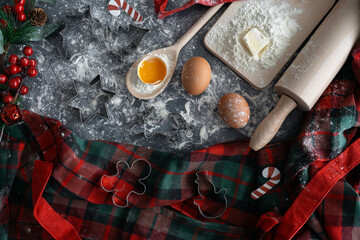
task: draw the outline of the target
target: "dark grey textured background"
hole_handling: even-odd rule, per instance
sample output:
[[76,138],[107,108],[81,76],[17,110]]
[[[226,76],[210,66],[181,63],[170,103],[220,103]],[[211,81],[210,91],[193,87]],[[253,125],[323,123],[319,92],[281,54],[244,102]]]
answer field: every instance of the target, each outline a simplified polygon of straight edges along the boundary
[[[61,22],[61,28],[42,42],[32,43],[38,63],[39,74],[37,78],[25,80],[31,91],[24,100],[24,107],[39,114],[60,120],[70,129],[82,137],[88,139],[97,139],[128,143],[148,147],[157,150],[185,154],[193,150],[201,149],[220,142],[249,137],[257,125],[277,102],[278,96],[273,90],[274,81],[269,87],[263,90],[256,90],[229,69],[219,60],[206,50],[202,42],[207,32],[228,6],[224,6],[182,50],[179,56],[176,70],[171,82],[163,93],[153,100],[143,101],[135,98],[126,90],[125,77],[130,66],[145,53],[174,44],[209,7],[196,5],[186,10],[161,20],[156,17],[152,0],[128,0],[144,17],[143,23],[137,25],[122,11],[119,17],[112,17],[107,10],[108,0],[55,0],[55,5],[39,2],[38,6],[44,8],[48,15],[48,23]],[[202,56],[208,60],[212,68],[212,79],[209,87],[202,95],[194,97],[187,94],[181,86],[180,72],[183,64],[193,56]],[[218,100],[227,92],[237,92],[246,98],[250,106],[251,120],[245,128],[238,130],[228,128],[221,120],[216,111]],[[274,140],[279,141],[295,136],[301,122],[302,112],[296,109],[287,119]],[[106,104],[106,109],[102,102],[108,97],[99,97],[100,89],[94,86],[82,93],[78,86],[78,96],[74,85],[86,86],[98,76],[104,92],[112,92],[114,96]],[[101,116],[95,116],[84,123],[80,121],[79,110],[73,106],[84,108],[85,110],[98,109]],[[178,1],[169,1],[168,9],[179,7],[186,0]],[[11,52],[17,53],[20,46],[13,46]],[[107,114],[108,118],[101,117]]]

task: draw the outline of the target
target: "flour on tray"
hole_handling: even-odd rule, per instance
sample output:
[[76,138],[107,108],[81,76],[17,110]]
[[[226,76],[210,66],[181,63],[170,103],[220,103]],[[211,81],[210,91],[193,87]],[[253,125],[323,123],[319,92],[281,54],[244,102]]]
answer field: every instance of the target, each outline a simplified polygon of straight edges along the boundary
[[[292,38],[301,27],[296,20],[296,16],[301,14],[303,11],[292,7],[285,1],[265,0],[249,1],[243,3],[236,14],[234,19],[227,21],[223,24],[219,24],[210,31],[207,37],[208,43],[220,53],[222,58],[230,63],[237,69],[242,69],[250,73],[254,72],[260,69],[268,69],[276,65],[276,62],[282,57],[290,43]],[[261,57],[253,56],[242,40],[245,35],[254,28],[258,29],[265,36],[269,39],[269,43],[261,53]]]

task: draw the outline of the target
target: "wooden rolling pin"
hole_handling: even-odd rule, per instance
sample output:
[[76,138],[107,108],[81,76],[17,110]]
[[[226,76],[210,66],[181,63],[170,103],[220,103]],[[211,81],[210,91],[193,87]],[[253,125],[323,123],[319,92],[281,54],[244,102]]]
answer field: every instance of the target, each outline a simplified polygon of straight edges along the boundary
[[274,108],[259,125],[252,135],[250,142],[250,147],[256,151],[265,146],[274,137],[289,113],[297,107],[303,110],[308,111],[312,108],[327,87],[333,79],[345,62],[352,48],[360,36],[360,0],[339,0],[339,1],[313,35],[275,86],[275,90],[281,97],[278,103]]

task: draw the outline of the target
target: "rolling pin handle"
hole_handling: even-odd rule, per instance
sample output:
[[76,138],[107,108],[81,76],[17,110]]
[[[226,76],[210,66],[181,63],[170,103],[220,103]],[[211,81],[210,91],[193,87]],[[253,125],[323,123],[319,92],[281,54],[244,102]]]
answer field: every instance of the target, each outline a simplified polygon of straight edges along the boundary
[[256,129],[253,134],[250,141],[250,146],[253,150],[257,151],[264,147],[265,145],[269,143],[276,134],[284,121],[289,114],[295,109],[297,105],[295,101],[291,98],[285,95],[282,95],[279,101],[275,107],[263,120]]

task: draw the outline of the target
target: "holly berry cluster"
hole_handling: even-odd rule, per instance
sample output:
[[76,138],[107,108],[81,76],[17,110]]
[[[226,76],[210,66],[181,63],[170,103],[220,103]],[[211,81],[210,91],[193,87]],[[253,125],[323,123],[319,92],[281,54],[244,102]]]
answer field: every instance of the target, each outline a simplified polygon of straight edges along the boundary
[[[0,94],[0,140],[5,127],[20,122],[23,116],[19,104],[21,100],[20,95],[26,95],[30,89],[23,84],[25,77],[34,77],[37,75],[36,60],[32,58],[33,50],[30,46],[23,47],[23,56],[13,55],[7,56],[12,45],[19,44],[25,44],[32,41],[38,41],[45,38],[59,27],[59,24],[47,25],[47,28],[38,28],[39,25],[35,24],[34,20],[38,21],[37,17],[38,10],[34,11],[34,6],[38,0],[14,0],[12,5],[7,4],[0,7]],[[46,20],[46,13],[42,13],[43,18],[39,20]],[[24,14],[29,12],[29,15]]]
[[24,78],[28,76],[30,77],[34,77],[37,75],[37,71],[36,67],[37,63],[35,59],[27,57],[31,57],[33,53],[33,49],[29,46],[25,46],[23,50],[24,56],[20,58],[16,55],[10,55],[8,58],[9,67],[8,65],[4,70],[4,74],[0,74],[0,86],[5,89],[2,93],[2,100],[4,104],[12,103],[16,101],[19,94],[22,95],[26,95],[28,92],[28,87],[23,84]]
[[[17,21],[22,22],[24,22],[26,19],[26,14],[24,13],[25,7],[24,8],[25,2],[25,0],[15,0],[14,4],[13,6],[7,5],[6,4],[3,8],[3,11],[7,13],[9,16],[12,11],[14,13],[17,20]],[[6,23],[4,20],[0,20],[0,27],[6,27]]]

